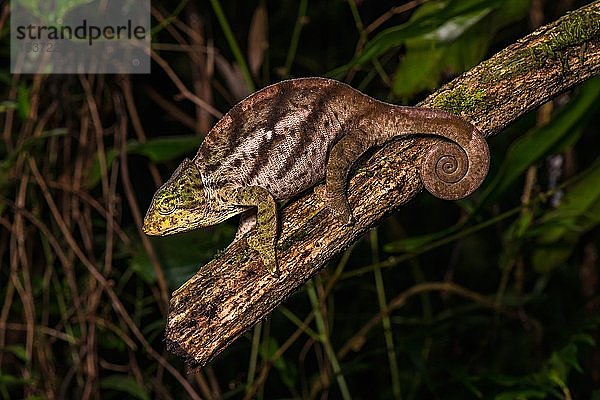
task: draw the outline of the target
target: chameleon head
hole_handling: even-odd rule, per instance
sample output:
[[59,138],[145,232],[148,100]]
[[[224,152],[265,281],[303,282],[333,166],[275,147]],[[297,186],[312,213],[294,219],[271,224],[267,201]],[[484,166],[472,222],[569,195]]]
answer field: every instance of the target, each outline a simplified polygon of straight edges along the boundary
[[149,235],[158,235],[162,236],[191,230],[204,225],[203,220],[206,206],[202,179],[199,171],[194,162],[186,158],[167,182],[158,189],[154,196],[144,219],[142,230]]

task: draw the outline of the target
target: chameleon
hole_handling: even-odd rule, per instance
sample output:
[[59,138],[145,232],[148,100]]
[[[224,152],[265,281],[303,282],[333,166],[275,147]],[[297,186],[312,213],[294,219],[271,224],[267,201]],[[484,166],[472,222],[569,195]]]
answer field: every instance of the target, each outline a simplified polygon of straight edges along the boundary
[[240,224],[234,241],[247,235],[247,244],[258,253],[263,264],[271,274],[276,275],[278,270],[276,246],[278,223],[277,203],[293,197],[324,180],[324,184],[315,187],[314,191],[342,225],[353,225],[355,219],[346,196],[347,178],[353,164],[370,148],[383,145],[395,138],[419,135],[432,135],[447,139],[430,149],[420,164],[419,173],[426,189],[435,196],[452,201],[468,196],[480,185],[487,173],[489,165],[489,152],[486,140],[477,128],[462,118],[442,110],[394,105],[377,100],[339,81],[314,77],[285,80],[266,87],[248,96],[237,104],[219,120],[209,132],[192,160],[184,159],[168,181],[156,191],[144,219],[142,230],[149,235],[170,235],[220,223],[241,213]]

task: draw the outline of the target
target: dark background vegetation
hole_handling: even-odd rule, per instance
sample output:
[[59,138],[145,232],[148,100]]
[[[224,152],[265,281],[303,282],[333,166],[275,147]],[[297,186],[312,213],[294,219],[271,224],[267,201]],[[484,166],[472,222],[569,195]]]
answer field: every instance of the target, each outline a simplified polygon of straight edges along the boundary
[[[139,232],[140,220],[157,186],[170,175],[184,156],[191,157],[216,119],[197,99],[201,99],[223,113],[250,91],[287,77],[334,76],[377,98],[403,104],[414,104],[440,85],[533,30],[586,3],[582,1],[464,0],[394,2],[369,0],[195,1],[169,2],[157,0],[152,3],[154,52],[151,76],[9,75],[8,3],[1,6],[0,141],[0,398],[166,398],[223,398],[258,397],[450,399],[600,399],[599,284],[600,161],[598,157],[598,103],[600,81],[593,79],[525,116],[490,141],[493,166],[485,184],[473,197],[459,202],[445,202],[423,193],[330,263],[329,267],[201,371],[186,377],[182,360],[165,353],[162,338],[166,319],[168,295],[233,239],[236,221],[174,237],[149,239]],[[369,324],[388,304],[394,309],[390,316]],[[301,323],[311,311],[318,317],[306,327]]]

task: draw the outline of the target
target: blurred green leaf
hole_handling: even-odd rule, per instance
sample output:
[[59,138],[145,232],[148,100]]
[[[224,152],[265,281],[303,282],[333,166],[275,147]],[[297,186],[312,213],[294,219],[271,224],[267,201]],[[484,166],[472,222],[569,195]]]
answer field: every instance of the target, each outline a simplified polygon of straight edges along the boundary
[[[200,145],[202,141],[202,137],[195,135],[184,135],[178,136],[161,137],[149,140],[143,143],[136,141],[129,141],[126,146],[126,150],[128,154],[137,154],[147,157],[155,163],[160,163],[176,159],[197,149]],[[99,161],[97,158],[89,171],[87,178],[87,187],[90,188],[95,186],[101,180],[101,174]],[[118,153],[116,149],[111,149],[106,152],[106,165],[110,169]]]
[[0,387],[5,387],[11,385],[15,385],[20,384],[25,382],[25,380],[16,376],[4,374],[0,373]]
[[28,357],[24,346],[15,344],[16,345],[10,345],[6,346],[1,350],[6,351],[11,353],[21,360],[25,362],[29,361],[28,360]]
[[[406,53],[402,58],[394,75],[392,86],[392,91],[395,95],[405,99],[420,91],[437,87],[443,74],[462,72],[483,58],[495,31],[510,21],[501,21],[493,19],[490,15],[494,9],[491,5],[458,15],[444,23],[431,32],[411,38],[405,39]],[[411,17],[411,21],[421,19],[430,14],[438,12],[440,4],[432,2],[423,4]],[[527,2],[520,2],[521,8]],[[522,12],[526,12],[526,6]]]
[[430,243],[443,238],[457,231],[463,224],[451,226],[443,230],[428,234],[408,237],[392,242],[384,244],[383,250],[389,253],[400,252],[411,253],[417,251]]
[[143,332],[146,338],[150,341],[152,341],[163,334],[166,323],[165,319],[158,319],[148,324],[144,324],[143,328]]
[[[101,172],[99,160],[100,154],[98,153],[94,162],[92,166],[87,175],[86,186],[88,188],[92,188],[97,185],[101,178]],[[110,170],[117,155],[117,151],[114,149],[110,149],[105,152],[106,163],[108,170]]]
[[38,18],[46,24],[54,24],[58,21],[62,21],[67,14],[80,6],[91,3],[96,0],[58,0],[51,2],[42,2],[34,0],[13,0],[14,5],[18,5],[28,10],[30,13]]
[[596,342],[593,337],[589,334],[585,333],[580,333],[572,335],[571,340],[574,344],[575,343],[585,344],[591,347],[596,346]]
[[151,139],[144,143],[140,143],[136,141],[131,141],[127,143],[127,152],[133,154],[137,154],[145,156],[155,163],[159,163],[172,160],[180,157],[185,154],[197,149],[202,142],[202,137],[195,135],[184,135],[182,136],[173,136]]
[[[209,229],[199,229],[181,234],[162,237],[152,238],[153,245],[159,257],[169,287],[176,288],[180,286],[212,258],[217,251],[225,247],[234,234],[234,227],[228,224],[220,224]],[[139,251],[134,256],[130,264],[134,271],[147,283],[156,283],[156,276],[149,258],[142,246],[138,244]]]
[[578,359],[582,349],[577,346],[575,337],[571,337],[571,342],[558,350],[553,352],[541,367],[539,371],[529,375],[523,376],[501,376],[493,375],[489,376],[493,382],[506,387],[510,387],[510,390],[497,394],[494,398],[495,400],[524,399],[536,399],[552,397],[553,398],[563,398],[563,394],[568,388],[566,383],[571,370],[575,370],[581,373],[581,367]]
[[[406,40],[430,35],[437,36],[438,41],[451,41],[467,26],[469,22],[473,23],[472,16],[480,13],[484,15],[493,9],[502,5],[503,0],[452,0],[448,1],[433,1],[422,5],[414,17],[406,23],[384,30],[367,43],[360,54],[347,64],[332,71],[328,75],[339,78],[352,67],[368,63],[393,48],[401,46]],[[439,28],[445,25],[444,29]]]
[[7,110],[16,109],[18,108],[18,106],[17,102],[13,101],[6,100],[1,102],[0,103],[0,113],[3,113],[7,111]]
[[[0,177],[1,179],[3,174],[10,170],[14,166],[17,159],[23,153],[32,151],[36,148],[45,143],[46,140],[53,137],[64,136],[68,133],[67,129],[61,128],[45,131],[40,135],[26,139],[22,145],[7,155],[6,158],[0,161]],[[4,178],[0,180],[0,182],[5,182]]]
[[12,76],[8,71],[4,70],[0,70],[0,82],[6,85],[6,87],[10,87],[12,82]]
[[473,226],[465,227],[469,221],[469,219],[461,221],[443,230],[430,234],[409,237],[384,245],[385,252],[401,252],[414,253],[429,249],[433,247],[449,243],[462,237],[465,237],[487,227],[500,222],[512,216],[517,213],[518,208],[515,208]]
[[[294,393],[296,384],[298,381],[298,370],[295,364],[289,362],[283,357],[279,357],[274,363],[274,365],[284,383],[292,393]],[[266,345],[261,343],[259,350],[263,358],[267,360],[272,358],[271,357],[276,353],[280,346],[274,337],[268,337]]]
[[525,389],[517,391],[511,391],[496,395],[493,400],[520,400],[541,399],[546,399],[548,394],[544,391],[533,389]]
[[99,346],[104,349],[108,349],[114,351],[121,352],[126,351],[127,345],[123,338],[118,335],[107,327],[101,327],[101,329],[98,329],[98,338]]
[[126,393],[131,396],[138,399],[143,400],[149,400],[150,398],[148,394],[145,389],[139,385],[134,379],[128,376],[122,375],[111,375],[101,379],[100,383],[100,387],[104,389],[108,389],[113,390],[120,392]]
[[23,84],[19,84],[17,91],[17,112],[21,120],[25,120],[28,118],[30,111],[30,90],[27,85]]
[[597,226],[600,222],[600,160],[584,172],[582,177],[573,185],[568,187],[564,198],[558,208],[545,214],[536,226],[529,231],[528,236],[536,238],[536,244],[532,252],[532,261],[535,271],[546,273],[563,264],[568,259],[582,234]]
[[522,175],[527,169],[547,155],[558,150],[560,145],[564,143],[566,137],[573,136],[579,137],[580,133],[576,128],[598,103],[600,95],[600,78],[595,78],[585,83],[576,97],[545,126],[533,130],[515,141],[504,156],[501,166],[498,173],[485,188],[482,203],[493,202],[506,192]]
[[392,93],[402,99],[406,99],[415,93],[437,86],[439,75],[444,67],[443,61],[446,56],[447,48],[434,45],[433,42],[429,47],[415,48],[411,48],[407,43],[407,53],[402,59],[396,70],[392,83]]
[[94,2],[96,0],[56,0],[55,3],[55,12],[53,16],[56,21],[60,21],[64,19],[65,15],[72,11],[78,7]]

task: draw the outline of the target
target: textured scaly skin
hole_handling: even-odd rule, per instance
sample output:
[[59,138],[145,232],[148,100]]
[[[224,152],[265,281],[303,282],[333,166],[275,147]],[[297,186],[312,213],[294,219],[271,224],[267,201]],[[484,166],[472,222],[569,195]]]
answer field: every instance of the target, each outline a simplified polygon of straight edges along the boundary
[[277,234],[277,201],[290,198],[325,179],[325,184],[315,190],[341,223],[352,224],[354,219],[345,194],[348,173],[353,163],[369,148],[382,145],[393,138],[418,134],[437,135],[451,140],[432,147],[420,167],[420,173],[426,188],[435,196],[446,199],[459,199],[472,193],[484,179],[489,166],[489,153],[486,141],[475,127],[459,117],[440,110],[398,106],[378,101],[338,81],[321,78],[304,78],[285,81],[269,86],[251,95],[232,108],[210,131],[193,160],[185,160],[169,180],[156,192],[144,220],[143,230],[150,235],[165,235],[216,224],[250,209],[258,211],[244,213],[238,234],[239,237],[256,224],[255,232],[248,237],[249,246],[258,251],[266,268],[274,275],[278,269],[275,246]]

